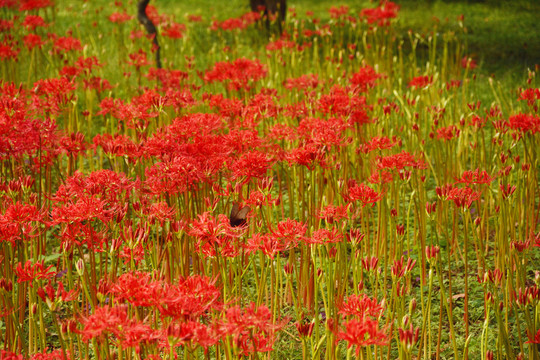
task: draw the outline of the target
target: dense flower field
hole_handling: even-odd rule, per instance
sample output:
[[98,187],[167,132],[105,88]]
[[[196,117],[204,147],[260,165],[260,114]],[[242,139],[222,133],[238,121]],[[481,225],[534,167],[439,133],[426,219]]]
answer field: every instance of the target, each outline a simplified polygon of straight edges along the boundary
[[[299,13],[291,6],[281,36],[266,28],[259,13],[236,13],[226,20],[196,13],[177,18],[166,8],[149,6],[146,13],[158,27],[162,69],[155,66],[155,45],[136,21],[133,1],[87,2],[64,9],[50,0],[2,0],[0,32],[0,359],[540,359],[540,311],[539,103],[540,95],[535,72],[530,70],[522,88],[506,89],[492,79],[477,77],[478,68],[459,36],[466,30],[463,17],[446,20],[448,31],[423,34],[398,32],[399,6],[389,0],[354,8],[345,5],[329,8],[327,14]],[[491,102],[479,101],[479,89],[488,89]],[[73,18],[69,24],[59,15],[67,12]]]

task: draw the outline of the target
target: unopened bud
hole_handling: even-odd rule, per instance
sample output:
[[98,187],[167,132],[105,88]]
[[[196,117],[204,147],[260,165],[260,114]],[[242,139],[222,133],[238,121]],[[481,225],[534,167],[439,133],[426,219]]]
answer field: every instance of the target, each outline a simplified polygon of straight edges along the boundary
[[79,259],[76,263],[76,270],[80,277],[81,275],[81,278],[84,274],[84,270],[85,266],[83,259]]
[[414,298],[410,301],[409,306],[409,314],[412,316],[414,313],[417,307],[417,303],[416,298]]

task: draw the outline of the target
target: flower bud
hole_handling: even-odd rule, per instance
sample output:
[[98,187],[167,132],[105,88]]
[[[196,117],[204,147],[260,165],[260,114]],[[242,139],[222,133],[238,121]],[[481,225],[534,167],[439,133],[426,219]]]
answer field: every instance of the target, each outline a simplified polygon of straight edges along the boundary
[[80,276],[82,277],[84,273],[85,265],[83,259],[79,259],[76,263],[76,270],[79,275]]

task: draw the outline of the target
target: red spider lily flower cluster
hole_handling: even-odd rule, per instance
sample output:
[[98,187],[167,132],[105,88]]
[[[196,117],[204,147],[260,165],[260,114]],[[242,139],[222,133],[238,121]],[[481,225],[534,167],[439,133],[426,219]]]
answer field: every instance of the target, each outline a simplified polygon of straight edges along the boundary
[[216,30],[232,31],[233,30],[243,30],[255,23],[261,18],[261,14],[257,12],[248,12],[239,17],[235,18],[232,18],[222,21],[223,22],[215,21],[212,23],[211,29],[215,31]]
[[451,188],[447,195],[447,199],[454,201],[455,205],[459,208],[464,208],[462,209],[470,208],[473,202],[479,199],[481,194],[480,192],[476,191],[468,187],[463,188]]
[[427,76],[422,76],[416,77],[410,80],[407,87],[419,89],[420,88],[425,88],[433,83],[433,77],[431,76],[425,75]]
[[396,18],[400,7],[396,4],[390,1],[385,0],[381,0],[379,6],[375,8],[365,9],[362,10],[360,16],[361,18],[365,18],[369,24],[375,24],[375,23],[379,26],[389,26],[391,19]]
[[540,89],[536,88],[530,88],[523,90],[519,95],[518,100],[525,101],[527,101],[528,106],[533,106],[536,102],[536,101],[540,99]]
[[355,201],[360,201],[363,207],[369,204],[373,206],[380,200],[382,195],[363,183],[358,184],[355,180],[350,180],[348,183],[346,192],[342,195],[347,202],[351,203]]
[[204,80],[209,83],[216,82],[227,82],[230,90],[238,90],[243,89],[248,91],[253,87],[254,83],[266,77],[268,71],[265,66],[258,60],[251,60],[244,58],[234,60],[233,62],[217,62],[212,69],[208,70],[204,76]]
[[515,114],[517,115],[510,116],[508,120],[508,127],[511,129],[516,130],[523,133],[529,133],[534,134],[540,132],[540,118],[538,115],[528,114]]
[[477,169],[473,171],[464,171],[460,179],[456,179],[456,183],[460,183],[469,185],[474,184],[489,184],[495,179],[489,175],[485,170],[479,171],[481,170]]
[[357,356],[363,347],[373,345],[382,346],[387,345],[389,341],[386,328],[380,329],[378,320],[382,315],[384,309],[384,305],[375,299],[370,298],[364,294],[360,296],[352,295],[339,306],[339,314],[348,320],[342,324],[343,331],[337,330],[337,340],[344,340],[348,342],[348,348],[356,346]]

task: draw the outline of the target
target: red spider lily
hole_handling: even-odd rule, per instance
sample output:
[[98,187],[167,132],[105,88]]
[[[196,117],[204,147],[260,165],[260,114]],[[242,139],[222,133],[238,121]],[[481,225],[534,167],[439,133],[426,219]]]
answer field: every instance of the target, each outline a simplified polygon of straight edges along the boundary
[[477,66],[477,64],[475,60],[470,57],[466,56],[464,56],[461,60],[461,67],[465,69],[469,69],[471,70],[476,68]]
[[499,269],[495,268],[497,269],[492,270],[488,270],[484,275],[484,280],[486,280],[495,285],[499,287],[502,285],[503,276],[504,276],[503,272]]
[[329,114],[333,116],[346,118],[350,126],[356,124],[361,125],[371,123],[372,121],[367,112],[372,110],[371,106],[367,105],[366,96],[358,96],[358,95],[348,91],[348,89],[336,85],[331,89],[330,94],[321,96],[317,104],[317,110],[325,114]]
[[41,16],[35,15],[27,15],[23,21],[22,24],[27,30],[33,31],[35,28],[40,27],[47,27],[48,25]]
[[79,170],[73,175],[65,180],[64,184],[60,185],[57,191],[51,199],[56,202],[70,202],[77,198],[94,197],[104,199],[108,205],[114,207],[119,202],[127,199],[127,194],[138,187],[138,184],[127,177],[123,173],[119,173],[109,170],[99,170],[84,176]]
[[534,105],[536,101],[540,99],[540,89],[538,88],[530,88],[522,91],[519,95],[518,100],[523,101],[521,100],[526,100],[529,107]]
[[359,151],[364,153],[368,153],[377,150],[390,149],[399,143],[396,138],[391,139],[387,137],[383,136],[380,137],[376,136],[360,146]]
[[264,305],[257,307],[252,303],[246,308],[242,309],[238,306],[230,307],[226,312],[224,317],[218,324],[219,330],[225,335],[231,337],[235,349],[245,356],[255,353],[268,352],[273,350],[272,346],[276,338],[276,332],[285,326],[286,320],[274,322],[272,312]]
[[146,6],[146,13],[147,15],[153,23],[157,26],[165,23],[170,22],[170,15],[166,14],[160,15],[156,7],[150,4]]
[[211,279],[204,276],[195,275],[179,279],[177,285],[169,285],[163,293],[163,297],[158,308],[163,315],[177,320],[186,321],[192,321],[214,310],[221,310],[223,305],[219,300],[222,291],[215,285],[217,279]]
[[433,82],[433,76],[429,76],[425,75],[427,76],[422,76],[416,77],[410,80],[408,84],[408,87],[417,89],[420,88],[424,88],[432,84]]
[[324,229],[319,229],[313,232],[312,236],[304,238],[304,242],[308,244],[324,244],[341,242],[343,240],[343,236],[337,228],[333,228],[332,230]]
[[341,118],[337,117],[338,118],[331,118],[327,120],[318,118],[306,118],[301,121],[297,128],[297,134],[301,139],[305,139],[306,143],[312,143],[318,146],[324,146],[330,148],[334,146],[338,147],[346,145],[347,141],[344,136],[344,132],[351,126]]
[[[68,360],[75,359],[70,352],[70,351],[65,352],[63,349],[57,349],[50,352],[49,352],[48,348],[42,352],[39,352],[34,354],[28,359],[33,360]],[[4,358],[0,356],[3,360],[4,360]],[[15,360],[15,358],[11,359]]]
[[105,79],[98,77],[92,77],[89,79],[83,79],[84,88],[88,90],[90,89],[95,90],[99,93],[101,93],[105,91],[113,89],[113,87],[107,79]]
[[339,310],[339,314],[345,316],[353,316],[359,319],[363,319],[366,317],[371,317],[376,319],[380,317],[384,310],[384,306],[382,303],[378,303],[376,299],[373,299],[364,294],[360,295],[352,295],[347,298],[341,305],[338,305]]
[[108,18],[110,22],[120,24],[125,23],[132,20],[133,18],[133,16],[126,13],[120,13],[114,12],[116,13],[111,14]]
[[124,264],[126,267],[131,265],[133,263],[135,267],[139,267],[141,262],[142,262],[146,255],[147,251],[141,242],[137,244],[129,246],[124,246],[121,252],[118,256],[120,259],[124,259]]
[[209,83],[218,82],[227,82],[230,90],[238,90],[243,89],[249,91],[252,87],[254,82],[266,77],[268,70],[259,60],[250,60],[243,57],[232,62],[217,62],[212,69],[208,70],[204,76],[204,80]]
[[454,188],[455,187],[451,184],[447,184],[442,186],[437,186],[435,190],[437,195],[440,199],[446,200],[448,197],[450,193]]
[[176,23],[172,23],[169,25],[164,27],[161,33],[164,36],[173,39],[180,39],[184,37],[184,33],[186,30],[186,26],[183,24]]
[[167,221],[172,221],[176,219],[177,210],[173,207],[168,206],[167,202],[158,202],[150,204],[149,215],[149,220],[151,224],[154,224],[156,220],[160,222],[161,226]]
[[347,239],[348,243],[349,242],[354,246],[356,246],[362,242],[365,236],[365,234],[360,232],[360,230],[358,229],[350,229],[348,234],[346,235]]
[[487,118],[483,118],[479,116],[475,115],[473,115],[470,119],[469,121],[469,125],[474,127],[476,130],[480,129],[484,127],[487,121]]
[[5,209],[5,213],[0,215],[2,222],[5,222],[21,226],[21,231],[23,226],[31,222],[41,222],[44,217],[44,212],[39,210],[35,205],[27,204],[20,202],[15,203],[11,204]]
[[338,7],[332,5],[328,11],[330,15],[331,18],[336,19],[340,19],[345,18],[349,11],[349,7],[345,5],[342,5]]
[[214,20],[210,29],[215,31],[219,29],[227,31],[238,30],[242,30],[255,23],[261,18],[261,14],[257,12],[249,12],[237,18],[232,18],[219,22]]
[[176,322],[169,324],[164,332],[169,342],[177,346],[184,346],[189,345],[192,349],[197,346],[202,346],[205,350],[209,347],[217,344],[220,340],[220,335],[214,325],[206,325],[196,321],[188,321],[186,322],[176,323]]
[[272,259],[278,254],[291,248],[296,245],[290,246],[290,243],[283,241],[279,238],[270,234],[265,234],[255,233],[252,237],[247,240],[245,248],[248,253],[252,253],[260,250],[264,254]]
[[62,282],[59,282],[57,290],[55,290],[50,281],[49,284],[38,289],[37,292],[38,296],[47,304],[51,311],[55,311],[57,307],[60,302],[67,302],[76,300],[78,297],[79,289],[73,289],[69,291],[66,291]]
[[469,208],[472,204],[472,203],[480,198],[481,193],[474,190],[468,187],[463,188],[452,188],[448,194],[447,199],[454,201],[455,205],[460,208]]
[[307,91],[316,89],[319,85],[321,83],[316,74],[306,74],[296,78],[288,78],[284,83],[284,87],[287,89],[295,89]]
[[120,99],[115,99],[107,97],[102,100],[99,105],[101,109],[97,114],[100,115],[105,115],[110,114],[117,119],[120,115],[120,107],[124,105],[124,101]]
[[16,45],[5,41],[4,39],[3,41],[0,45],[0,60],[11,59],[17,62],[17,58],[20,51],[20,49],[16,48]]
[[164,89],[171,90],[177,89],[183,87],[182,84],[186,81],[188,77],[188,73],[180,70],[168,69],[164,69],[150,68],[148,72],[145,76],[150,80],[159,80],[159,82]]
[[403,329],[399,328],[398,330],[399,336],[399,340],[401,344],[406,350],[406,351],[410,351],[414,345],[418,342],[420,329],[419,327],[415,329],[411,323],[409,329]]
[[407,262],[404,266],[404,258],[405,257],[401,256],[400,260],[395,260],[391,268],[392,274],[393,276],[397,278],[401,278],[411,272],[417,262],[411,258],[407,258]]
[[301,337],[311,337],[314,327],[315,323],[315,319],[310,322],[296,322],[295,325]]
[[61,77],[65,77],[71,79],[76,77],[80,75],[81,73],[81,71],[74,66],[65,65],[60,71],[59,74]]
[[325,220],[327,223],[331,224],[335,221],[340,221],[340,220],[348,218],[348,206],[345,205],[339,206],[328,205],[319,212],[318,217]]
[[29,259],[24,266],[19,262],[14,270],[17,277],[17,283],[30,282],[30,285],[32,288],[34,280],[49,279],[57,273],[53,269],[52,271],[53,266],[52,265],[45,267],[43,261],[32,264],[32,263]]
[[505,184],[500,184],[499,187],[501,191],[502,198],[506,200],[507,199],[514,193],[516,189],[517,189],[515,185]]
[[43,8],[55,6],[53,2],[49,0],[21,0],[19,3],[19,11],[26,11]]
[[93,147],[96,148],[100,146],[105,154],[109,156],[114,155],[121,157],[127,156],[131,157],[135,156],[138,157],[138,147],[129,137],[125,135],[117,134],[113,136],[109,134],[105,134],[101,135],[96,135],[93,140]]
[[[146,178],[145,185],[150,192],[157,195],[166,193],[170,195],[184,193],[189,190],[196,190],[198,184],[207,178],[207,173],[211,172],[212,168],[203,169],[200,163],[199,159],[186,156],[175,156],[172,160],[154,164],[153,166],[146,168],[145,173]],[[216,154],[215,156],[209,160],[216,159]]]
[[529,340],[526,342],[524,343],[536,344],[540,344],[540,328],[535,335],[533,336],[529,334],[528,335]]
[[459,137],[460,131],[455,125],[451,125],[447,127],[442,127],[438,129],[437,130],[437,137],[438,139],[442,139],[448,141],[454,138],[455,138]]
[[203,20],[202,16],[198,15],[191,14],[187,15],[188,22],[194,22],[194,23],[198,22],[202,22]]
[[381,0],[379,6],[375,8],[363,9],[360,14],[360,18],[365,18],[369,24],[377,23],[378,26],[387,26],[390,24],[390,20],[397,17],[400,6],[390,1],[385,0]]
[[98,68],[102,68],[103,66],[95,56],[88,57],[86,58],[82,56],[77,59],[75,63],[75,67],[79,70],[85,72],[88,76],[94,69]]
[[464,171],[460,179],[456,179],[456,183],[463,183],[468,185],[475,184],[489,184],[495,179],[490,176],[485,170],[479,171],[481,170],[477,169],[473,171]]
[[45,164],[50,164],[58,154],[57,147],[57,134],[55,122],[47,118],[42,120],[33,118],[28,116],[26,107],[24,103],[17,99],[10,99],[4,97],[5,105],[0,111],[0,116],[5,116],[6,121],[0,122],[0,158],[6,158],[11,157],[18,159],[25,154],[32,154],[36,151],[41,150],[41,158],[35,158],[34,163],[36,167]]
[[0,353],[0,359],[3,360],[25,360],[24,356],[21,354],[17,355],[16,353],[4,350],[1,350]]
[[350,81],[351,85],[353,86],[355,91],[363,93],[367,92],[370,89],[377,85],[376,84],[378,79],[383,77],[384,75],[377,73],[371,66],[367,65],[361,68],[360,68],[358,72],[352,74]]
[[105,201],[96,197],[83,197],[75,201],[69,202],[62,206],[54,208],[51,212],[51,215],[53,219],[52,224],[56,224],[72,222],[77,222],[90,221],[98,219],[103,222],[108,222],[114,218],[115,214],[111,209],[107,209],[109,204]]
[[61,113],[65,106],[75,99],[77,98],[74,92],[76,88],[76,84],[65,77],[59,77],[61,78],[42,79],[35,82],[33,88],[32,107],[42,113],[50,112],[56,115]]
[[446,90],[450,90],[454,88],[458,88],[462,85],[462,81],[458,80],[452,80],[447,83],[446,84]]
[[410,167],[418,169],[424,169],[428,167],[423,160],[416,160],[414,156],[404,150],[402,152],[394,155],[390,155],[385,157],[379,157],[377,160],[377,168],[382,169],[396,169],[400,170],[406,167]]
[[198,216],[198,219],[192,221],[191,228],[188,233],[196,239],[195,246],[205,255],[211,257],[216,256],[219,249],[219,256],[230,257],[234,257],[239,254],[243,246],[240,240],[241,235],[245,232],[246,227],[239,227],[231,228],[229,218],[222,213],[216,218],[210,215],[208,211]]
[[438,255],[440,251],[440,249],[439,247],[435,245],[430,245],[432,246],[426,246],[425,251],[428,261],[433,260],[433,259],[436,260]]
[[283,244],[284,248],[288,249],[296,246],[298,242],[303,240],[307,229],[307,225],[298,221],[290,219],[287,219],[282,221],[277,224],[277,228],[271,234],[278,239]]
[[531,240],[529,239],[526,240],[522,241],[515,241],[515,240],[511,242],[511,247],[519,252],[523,252],[531,247]]
[[368,182],[372,184],[381,184],[391,183],[393,180],[393,176],[392,172],[385,170],[374,170],[368,179]]
[[84,135],[80,133],[73,133],[69,135],[61,137],[59,140],[59,146],[61,151],[66,153],[72,156],[76,156],[86,150],[87,145],[84,138]]
[[62,248],[67,252],[71,251],[73,247],[85,245],[91,250],[96,251],[100,251],[105,243],[109,240],[105,231],[97,231],[90,225],[77,222],[72,223],[67,223],[61,232],[59,237],[61,241]]
[[73,51],[78,51],[82,50],[82,45],[80,40],[72,37],[70,36],[66,36],[64,37],[58,37],[54,40],[53,47],[54,51],[58,54]]
[[510,116],[508,120],[508,127],[512,129],[517,130],[524,133],[529,132],[533,134],[540,132],[540,117],[536,115],[528,114],[515,114],[517,115]]
[[212,94],[203,94],[203,100],[207,100],[209,102],[209,106],[213,108],[217,108],[222,116],[228,116],[226,117],[236,118],[241,116],[245,108],[245,105],[243,101],[234,97],[230,98],[226,98],[221,94],[216,95]]
[[0,19],[0,32],[7,32],[14,28],[14,21],[12,20]]
[[0,214],[0,235],[3,241],[7,241],[13,244],[19,241],[27,241],[39,235],[40,231],[39,223],[43,221],[44,215],[43,211],[39,211],[36,206],[19,202],[9,205],[5,210],[5,214]]
[[137,52],[128,54],[130,60],[127,63],[132,66],[134,66],[139,72],[141,67],[148,66],[152,63],[148,60],[147,55],[145,51],[141,49],[140,48]]
[[282,38],[268,43],[266,46],[266,50],[271,51],[269,52],[276,51],[277,51],[285,49],[293,49],[298,45],[293,41],[287,40],[287,38]]
[[533,285],[525,288],[526,289],[519,288],[513,295],[514,300],[519,307],[523,307],[531,305],[536,306],[540,299],[540,290],[537,285]]
[[534,241],[533,246],[538,247],[540,247],[540,232],[535,235],[534,234],[532,231],[530,234],[531,241],[532,239],[533,243]]
[[228,166],[232,172],[232,180],[240,179],[244,179],[243,182],[245,183],[249,182],[252,178],[256,178],[260,179],[266,176],[267,172],[273,166],[273,161],[265,153],[258,151],[251,151],[241,155],[238,159]]
[[108,292],[109,295],[114,295],[116,300],[120,302],[126,301],[135,306],[141,306],[146,307],[153,306],[157,307],[163,302],[166,292],[166,284],[158,280],[154,281],[149,273],[139,272],[122,274],[111,286]]
[[378,193],[374,190],[366,185],[362,183],[358,184],[355,180],[350,180],[346,192],[342,195],[345,201],[351,203],[355,201],[360,201],[362,204],[362,208],[371,203],[373,207],[381,198],[382,194]]
[[337,340],[344,340],[348,342],[348,348],[357,345],[356,353],[358,357],[362,347],[368,346],[370,345],[383,346],[388,344],[389,338],[386,332],[386,329],[379,329],[379,325],[377,321],[369,317],[365,317],[359,320],[353,319],[343,324],[344,331],[339,331],[337,334]]
[[248,199],[246,199],[245,204],[254,207],[259,207],[267,205],[273,205],[275,204],[277,200],[273,198],[271,194],[270,193],[266,193],[266,194],[261,191],[255,190],[257,191],[251,191],[249,195]]
[[308,169],[312,170],[318,165],[322,167],[326,166],[325,160],[325,156],[326,152],[324,148],[313,144],[309,144],[298,148],[292,149],[287,153],[285,155],[285,160],[290,164],[294,164],[306,166]]
[[96,308],[95,313],[87,317],[82,317],[80,322],[83,326],[82,330],[76,331],[82,334],[82,340],[85,342],[97,338],[100,342],[106,340],[110,334],[115,338],[119,346],[126,347],[135,347],[137,350],[142,342],[150,342],[155,341],[158,337],[157,331],[151,329],[150,326],[129,317],[127,311],[127,307],[121,306],[110,307],[106,306]]

